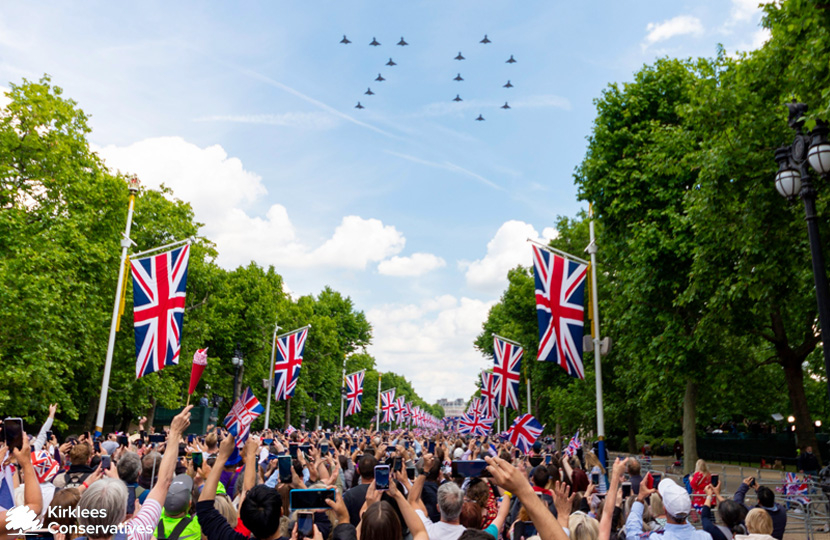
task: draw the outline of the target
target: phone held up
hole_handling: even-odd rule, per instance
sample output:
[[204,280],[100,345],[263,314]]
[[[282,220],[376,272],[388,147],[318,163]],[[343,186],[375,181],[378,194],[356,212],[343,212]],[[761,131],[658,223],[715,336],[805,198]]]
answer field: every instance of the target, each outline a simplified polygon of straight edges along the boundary
[[390,467],[387,465],[377,465],[374,470],[375,485],[376,489],[380,491],[384,491],[389,489]]
[[312,512],[297,512],[297,523],[298,539],[309,538],[313,537],[314,515]]
[[5,442],[9,449],[22,449],[24,433],[22,419],[14,417],[15,418],[6,418],[3,423],[3,428]]

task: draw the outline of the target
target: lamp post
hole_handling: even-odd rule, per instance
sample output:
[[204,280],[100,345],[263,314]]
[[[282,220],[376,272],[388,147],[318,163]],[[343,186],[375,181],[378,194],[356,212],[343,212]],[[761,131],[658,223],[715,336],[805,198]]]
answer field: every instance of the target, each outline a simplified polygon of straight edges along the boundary
[[828,130],[827,125],[820,121],[810,133],[805,133],[803,117],[807,110],[807,104],[793,102],[787,105],[789,112],[788,124],[796,133],[793,144],[776,149],[775,159],[779,167],[775,180],[775,187],[781,195],[792,201],[798,196],[803,200],[809,238],[818,309],[825,369],[828,380],[828,395],[830,395],[830,295],[821,245],[816,207],[816,190],[813,186],[810,176],[810,167],[826,181],[830,173],[830,144],[827,140]]
[[235,404],[238,398],[239,390],[239,374],[242,367],[244,363],[243,357],[239,347],[238,342],[235,349],[234,355],[231,360],[234,368],[233,395],[233,404]]

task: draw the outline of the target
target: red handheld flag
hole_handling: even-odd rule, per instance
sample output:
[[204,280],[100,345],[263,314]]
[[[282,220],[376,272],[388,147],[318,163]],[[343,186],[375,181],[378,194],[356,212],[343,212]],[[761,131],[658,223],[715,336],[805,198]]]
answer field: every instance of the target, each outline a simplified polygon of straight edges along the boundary
[[193,358],[191,377],[190,378],[189,395],[193,394],[204,370],[207,364],[207,348],[197,350]]

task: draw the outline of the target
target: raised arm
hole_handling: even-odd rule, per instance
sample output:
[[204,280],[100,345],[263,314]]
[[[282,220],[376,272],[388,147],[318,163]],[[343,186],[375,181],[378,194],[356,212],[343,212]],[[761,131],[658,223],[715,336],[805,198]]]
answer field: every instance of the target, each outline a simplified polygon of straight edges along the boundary
[[178,457],[179,443],[184,432],[190,424],[190,410],[194,407],[190,405],[182,410],[179,414],[175,416],[172,422],[164,454],[160,465],[156,483],[149,493],[148,498],[156,501],[163,507],[169,486],[173,478]]
[[245,466],[243,480],[243,487],[239,504],[240,508],[248,491],[253,488],[256,484],[257,458],[257,451],[260,445],[260,439],[251,435],[246,442],[244,447],[245,459]]
[[33,450],[36,452],[41,450],[47,441],[46,434],[51,428],[53,423],[55,414],[57,409],[57,403],[49,405],[49,415],[40,430],[35,440]]
[[613,518],[616,501],[617,491],[620,484],[620,479],[624,473],[628,459],[621,459],[618,457],[613,464],[610,482],[606,495],[602,517],[600,522],[599,535],[599,540],[610,540],[613,524]]
[[217,489],[223,469],[235,446],[235,441],[233,435],[228,435],[220,445],[219,452],[213,465],[205,481],[205,483],[198,501],[207,501],[215,499]]
[[397,484],[393,481],[390,485],[388,492],[396,502],[403,518],[412,535],[413,540],[429,540],[429,538],[424,524],[411,505],[401,491],[397,489]]

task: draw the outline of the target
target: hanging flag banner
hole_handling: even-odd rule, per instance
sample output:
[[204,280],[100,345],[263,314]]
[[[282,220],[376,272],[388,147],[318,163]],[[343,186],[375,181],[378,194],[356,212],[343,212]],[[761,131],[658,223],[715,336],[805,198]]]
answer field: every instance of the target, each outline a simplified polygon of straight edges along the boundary
[[193,358],[189,389],[189,395],[192,395],[195,391],[199,381],[207,364],[207,348],[197,350]]
[[468,434],[475,437],[482,436],[487,436],[491,430],[495,419],[493,418],[486,418],[479,411],[475,411],[462,415],[458,421],[458,434]]
[[481,396],[482,411],[485,416],[490,417],[496,417],[498,414],[496,392],[493,374],[486,371],[482,371],[481,376],[482,383]]
[[506,339],[494,335],[494,363],[493,376],[499,405],[518,410],[518,390],[520,378],[520,371],[523,348]]
[[404,423],[406,419],[406,415],[405,398],[401,396],[397,398],[395,403],[395,407],[396,423],[400,424]]
[[346,403],[347,405],[345,415],[350,416],[359,413],[362,407],[363,387],[365,373],[365,369],[360,371],[346,376]]
[[293,397],[302,364],[304,348],[310,327],[307,326],[277,337],[277,351],[274,367],[274,391],[276,400],[286,400]]
[[572,261],[535,245],[533,249],[536,305],[539,331],[539,347],[537,360],[557,363],[572,376],[584,379],[584,368],[582,362],[582,351],[584,316],[584,290],[587,271],[587,265]]
[[382,414],[381,423],[388,423],[392,421],[393,417],[393,410],[395,406],[395,388],[381,392],[381,412]]
[[517,418],[512,426],[508,431],[510,443],[521,450],[525,455],[529,452],[532,446],[543,431],[543,425],[530,414],[526,414]]
[[229,432],[234,436],[237,448],[241,448],[247,439],[250,431],[250,427],[254,420],[264,412],[264,408],[254,395],[250,387],[248,387],[237,400],[224,420],[224,423]]
[[136,356],[136,379],[162,369],[166,366],[178,364],[179,359],[185,306],[185,297],[190,245],[186,245],[161,254],[130,261],[133,281],[134,307],[134,321]]

